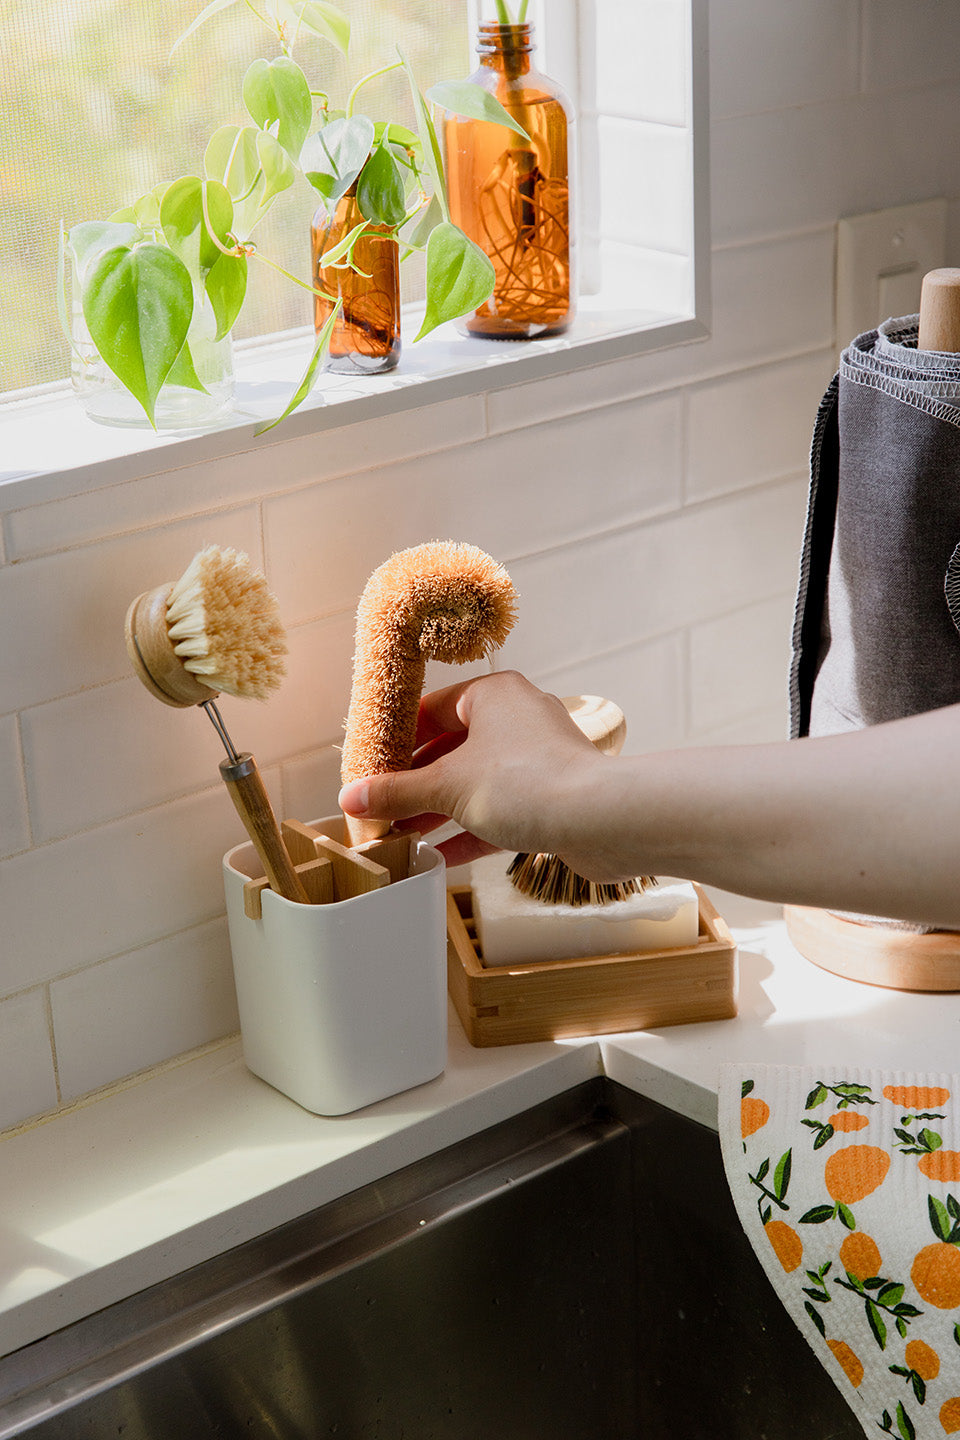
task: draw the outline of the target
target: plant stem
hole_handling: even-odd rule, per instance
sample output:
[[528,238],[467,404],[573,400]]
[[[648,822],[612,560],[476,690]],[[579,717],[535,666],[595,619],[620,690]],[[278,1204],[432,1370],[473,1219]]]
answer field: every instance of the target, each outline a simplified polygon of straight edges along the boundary
[[277,271],[290,281],[314,295],[332,303],[337,302],[338,298],[305,282],[287,270],[276,262],[269,259],[257,250],[252,250],[250,258],[257,259]]
[[504,25],[508,25],[512,22],[506,5],[505,0],[495,0],[499,22]]
[[356,97],[361,87],[370,81],[394,70],[402,67],[402,61],[397,61],[374,71],[362,77],[354,86],[348,96],[345,108],[345,113],[348,118],[353,114],[353,108]]
[[528,0],[522,0],[518,14],[518,19],[517,23],[522,24],[525,22],[526,14],[527,12]]

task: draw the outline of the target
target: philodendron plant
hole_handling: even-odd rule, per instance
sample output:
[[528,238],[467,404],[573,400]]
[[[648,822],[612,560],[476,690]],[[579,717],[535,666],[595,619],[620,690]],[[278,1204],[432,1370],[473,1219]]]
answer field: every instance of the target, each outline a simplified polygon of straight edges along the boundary
[[[343,112],[331,111],[327,93],[313,89],[292,54],[295,39],[304,31],[323,37],[346,55],[350,31],[348,17],[328,0],[260,0],[212,0],[177,41],[180,45],[211,17],[236,5],[254,12],[279,40],[281,55],[254,61],[242,79],[242,99],[251,124],[220,126],[207,143],[201,176],[187,175],[157,186],[104,221],[84,221],[61,234],[59,294],[62,319],[69,338],[65,293],[66,261],[71,260],[84,319],[99,356],[141,406],[152,425],[159,393],[166,382],[203,391],[190,350],[189,329],[200,306],[210,305],[218,340],[228,336],[243,308],[249,262],[269,264],[308,292],[336,300],[263,255],[252,236],[277,199],[303,174],[330,209],[355,181],[364,222],[323,263],[350,265],[352,248],[366,224],[389,227],[405,253],[426,246],[427,310],[417,339],[441,323],[475,309],[493,291],[494,271],[485,254],[450,222],[440,148],[428,106],[404,57],[362,79],[353,89]],[[376,76],[402,66],[410,84],[417,133],[394,122],[375,122],[353,110],[359,87]],[[435,86],[427,97],[462,114],[519,128],[491,95],[464,81]],[[266,429],[294,411],[314,386],[340,307],[337,301],[287,407]],[[314,134],[314,104],[320,105],[321,128]]]
[[[363,218],[339,243],[318,258],[319,267],[352,266],[355,244],[369,228],[392,237],[402,249],[402,260],[415,250],[426,250],[425,286],[426,308],[416,341],[444,322],[473,311],[491,295],[496,275],[489,257],[451,220],[441,148],[428,102],[457,113],[505,126],[527,138],[526,133],[491,94],[471,82],[439,82],[422,95],[408,61],[398,50],[399,60],[365,76],[354,86],[342,111],[324,107],[324,124],[305,144],[300,161],[305,175],[317,191],[329,215],[333,215],[339,200],[355,186],[358,210]],[[411,93],[417,134],[395,121],[375,121],[355,108],[359,91],[366,83],[401,67],[405,70]]]

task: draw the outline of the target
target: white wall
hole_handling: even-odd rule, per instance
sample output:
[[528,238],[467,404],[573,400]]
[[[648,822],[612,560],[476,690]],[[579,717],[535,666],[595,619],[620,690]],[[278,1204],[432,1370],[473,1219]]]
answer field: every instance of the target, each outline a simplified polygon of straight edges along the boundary
[[[713,336],[706,342],[336,431],[311,441],[274,434],[265,449],[6,513],[0,573],[5,652],[0,678],[0,1128],[12,1125],[233,1031],[236,1022],[220,888],[219,855],[243,836],[217,776],[218,742],[202,714],[158,706],[129,674],[121,631],[126,604],[139,590],[178,574],[201,543],[239,545],[265,566],[290,631],[290,678],[270,705],[225,701],[222,710],[238,742],[259,756],[278,812],[309,819],[335,808],[338,733],[348,694],[353,610],[366,577],[392,550],[438,536],[472,541],[506,562],[521,594],[521,620],[502,657],[560,693],[587,690],[610,694],[627,710],[632,749],[784,735],[788,636],[805,499],[808,440],[818,400],[833,370],[833,265],[837,216],[943,194],[952,201],[951,263],[960,263],[960,6],[945,0],[715,0],[711,7]],[[596,0],[601,9],[632,14],[638,0]]]

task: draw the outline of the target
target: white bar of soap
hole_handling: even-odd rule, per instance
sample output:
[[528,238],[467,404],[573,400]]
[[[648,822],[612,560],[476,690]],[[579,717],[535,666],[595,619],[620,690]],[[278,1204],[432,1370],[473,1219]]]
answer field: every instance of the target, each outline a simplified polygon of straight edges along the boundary
[[691,882],[666,880],[631,898],[603,906],[550,905],[523,895],[505,873],[511,857],[495,854],[473,863],[470,872],[474,914],[485,967],[695,946],[699,935],[699,902]]

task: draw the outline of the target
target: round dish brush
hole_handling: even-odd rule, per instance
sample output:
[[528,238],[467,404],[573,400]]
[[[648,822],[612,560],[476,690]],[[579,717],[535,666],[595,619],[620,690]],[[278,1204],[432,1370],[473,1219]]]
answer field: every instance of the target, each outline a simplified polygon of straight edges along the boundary
[[[409,769],[413,759],[418,712],[427,660],[461,664],[484,658],[503,643],[515,620],[516,594],[506,570],[483,551],[471,545],[438,540],[396,553],[372,574],[362,594],[357,611],[353,681],[342,752],[341,775],[343,784],[366,775]],[[347,831],[353,846],[387,835],[390,823],[345,817]]]
[[[656,884],[656,878],[643,876],[620,882],[593,882],[577,874],[556,855],[548,853],[516,854],[506,872],[515,888],[525,895],[550,905],[601,906],[624,900]],[[619,753],[626,735],[626,722],[623,712],[614,702],[597,696],[581,696],[564,697],[562,702],[578,727],[602,754],[615,755]]]
[[205,710],[224,745],[228,758],[218,766],[238,813],[254,845],[273,890],[288,899],[308,904],[308,895],[290,860],[253,755],[236,751],[215,701],[220,691],[239,697],[265,698],[283,679],[286,645],[276,600],[243,552],[211,546],[198,553],[179,580],[142,593],[129,605],[125,625],[127,650],[137,676],[154,697],[173,707],[199,706]]

